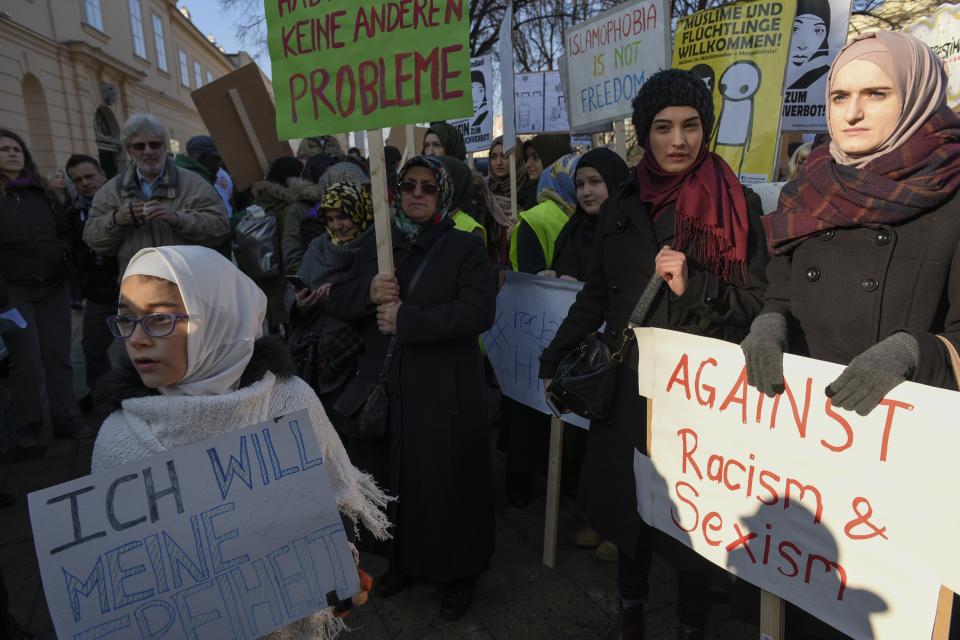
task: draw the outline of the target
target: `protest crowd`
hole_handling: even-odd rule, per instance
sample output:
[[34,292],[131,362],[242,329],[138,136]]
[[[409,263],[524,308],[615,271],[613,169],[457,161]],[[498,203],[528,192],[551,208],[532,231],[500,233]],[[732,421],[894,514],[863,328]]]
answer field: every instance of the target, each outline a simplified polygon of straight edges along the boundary
[[[777,401],[785,390],[784,355],[799,355],[843,366],[842,374],[816,395],[834,414],[868,416],[904,380],[957,391],[952,355],[960,340],[960,228],[960,118],[947,103],[947,75],[942,61],[924,42],[902,32],[880,31],[851,39],[825,69],[826,133],[799,147],[782,169],[786,182],[770,207],[741,177],[741,168],[715,151],[728,115],[716,108],[710,83],[692,71],[670,67],[647,76],[629,103],[638,150],[630,161],[602,143],[587,150],[564,132],[525,136],[510,150],[505,136],[493,138],[479,156],[469,151],[462,130],[445,121],[430,122],[415,150],[387,146],[373,157],[326,134],[300,139],[295,153],[273,159],[261,179],[239,190],[213,136],[194,136],[174,154],[169,132],[152,113],[134,113],[123,123],[119,139],[129,163],[110,179],[96,157],[78,154],[44,178],[23,131],[0,128],[0,310],[17,310],[24,323],[0,325],[13,410],[0,421],[0,461],[10,463],[42,459],[46,445],[45,406],[53,437],[94,442],[90,470],[96,474],[300,410],[309,417],[362,588],[353,598],[333,600],[268,635],[272,638],[330,638],[350,630],[349,609],[427,581],[439,587],[439,618],[452,622],[466,615],[495,553],[496,486],[504,486],[507,509],[527,510],[544,496],[553,419],[582,415],[590,429],[565,424],[562,488],[581,525],[572,541],[615,569],[619,616],[613,629],[596,629],[596,636],[616,640],[651,638],[644,620],[654,553],[676,572],[675,639],[704,639],[713,603],[758,590],[644,520],[639,510],[634,454],[648,454],[648,402],[636,392],[645,363],[632,329],[647,326],[733,343],[743,351],[746,385]],[[503,392],[483,337],[498,321],[498,294],[518,273],[541,282],[582,284],[563,321],[542,336],[535,378],[555,417]],[[790,639],[849,637],[790,603],[784,613]],[[79,325],[88,395],[76,397],[70,351]],[[0,596],[0,639],[34,637],[9,616]],[[385,574],[369,576],[359,568],[366,553],[387,559]],[[388,210],[388,272],[375,218],[378,210]],[[0,510],[26,497],[0,493]],[[265,482],[270,464],[256,445]],[[377,179],[385,179],[386,195],[378,201]]]

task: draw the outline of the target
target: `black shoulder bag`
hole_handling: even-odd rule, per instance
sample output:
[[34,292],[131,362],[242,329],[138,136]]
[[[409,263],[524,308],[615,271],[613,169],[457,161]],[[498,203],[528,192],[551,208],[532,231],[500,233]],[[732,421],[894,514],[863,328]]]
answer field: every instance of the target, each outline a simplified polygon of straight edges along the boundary
[[[333,407],[335,411],[348,418],[345,431],[349,435],[370,441],[380,440],[385,433],[389,412],[389,401],[387,385],[392,361],[397,345],[397,335],[392,335],[376,382],[369,382],[357,376],[350,381]],[[449,233],[444,233],[430,248],[419,265],[412,278],[406,292],[408,297],[414,290],[429,261],[446,241]]]
[[627,346],[635,337],[633,329],[642,324],[664,280],[655,273],[648,282],[641,296],[630,315],[628,323],[622,334],[623,339],[618,350],[611,355],[610,350],[597,334],[588,335],[576,349],[568,353],[560,362],[555,375],[546,391],[548,403],[558,418],[567,410],[592,420],[604,420],[610,417],[612,410],[617,368],[622,361]]

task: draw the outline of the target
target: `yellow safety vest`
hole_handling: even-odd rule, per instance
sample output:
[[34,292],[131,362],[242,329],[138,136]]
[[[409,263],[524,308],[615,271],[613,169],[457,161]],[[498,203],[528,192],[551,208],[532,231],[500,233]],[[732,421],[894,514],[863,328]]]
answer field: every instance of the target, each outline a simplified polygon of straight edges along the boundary
[[[542,248],[546,261],[546,269],[552,268],[554,255],[555,241],[568,220],[567,214],[552,200],[545,200],[532,208],[520,213],[518,217],[520,222],[526,222],[534,232]],[[517,242],[520,223],[514,226],[511,235],[509,254],[510,261],[515,271],[519,271]]]
[[458,211],[451,216],[456,229],[469,233],[473,233],[479,229],[482,233],[485,243],[487,238],[485,228],[468,214],[462,211]]

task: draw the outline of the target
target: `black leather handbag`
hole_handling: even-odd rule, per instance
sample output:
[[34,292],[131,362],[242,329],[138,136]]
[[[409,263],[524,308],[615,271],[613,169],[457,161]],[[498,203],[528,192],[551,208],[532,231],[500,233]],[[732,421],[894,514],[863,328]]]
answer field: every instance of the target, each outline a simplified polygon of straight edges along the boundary
[[604,420],[609,418],[612,412],[617,370],[629,345],[634,339],[633,329],[641,325],[664,280],[655,273],[648,282],[630,317],[619,349],[611,354],[610,349],[597,334],[592,334],[586,337],[577,348],[567,354],[558,365],[555,375],[546,391],[548,403],[556,416],[561,417],[563,413],[572,412],[591,420]]
[[[397,338],[395,334],[390,341],[376,382],[370,382],[357,376],[349,382],[334,406],[334,410],[349,419],[343,429],[349,435],[370,441],[380,440],[384,436],[389,418],[389,400],[387,384],[392,360],[397,344]],[[407,289],[407,297],[413,292],[428,262],[445,242],[450,232],[437,239],[428,251],[415,272]]]

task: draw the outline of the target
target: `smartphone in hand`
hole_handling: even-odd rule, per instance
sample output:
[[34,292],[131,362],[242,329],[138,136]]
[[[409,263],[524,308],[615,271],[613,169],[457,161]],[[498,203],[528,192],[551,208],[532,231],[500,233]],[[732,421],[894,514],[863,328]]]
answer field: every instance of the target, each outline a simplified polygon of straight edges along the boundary
[[287,275],[286,279],[293,287],[295,292],[298,292],[304,289],[308,289],[309,288],[305,282],[299,277],[295,275]]

